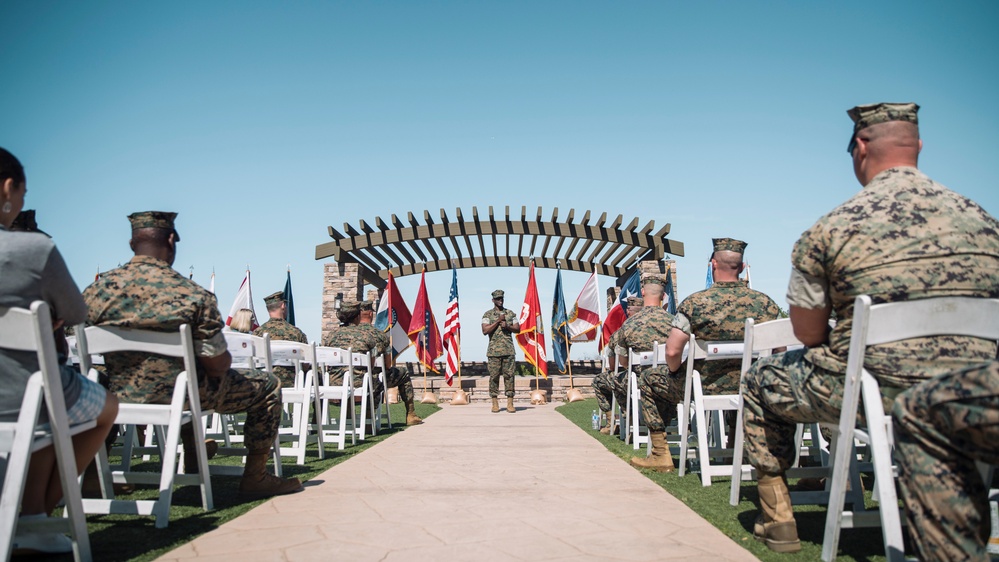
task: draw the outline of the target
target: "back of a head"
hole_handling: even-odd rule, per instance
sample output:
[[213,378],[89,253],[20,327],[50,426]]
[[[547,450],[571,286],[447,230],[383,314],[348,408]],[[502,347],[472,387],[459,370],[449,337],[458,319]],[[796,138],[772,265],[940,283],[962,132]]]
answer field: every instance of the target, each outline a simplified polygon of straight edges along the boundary
[[910,158],[914,161],[918,157],[920,140],[918,126],[914,123],[902,121],[890,121],[869,126],[857,134],[868,142],[868,150],[872,156],[883,157],[890,154]]
[[234,331],[245,333],[249,333],[253,326],[253,312],[249,309],[245,308],[238,310],[231,321],[230,328]]
[[0,146],[0,182],[11,178],[15,184],[25,183],[25,175],[23,167],[18,159],[10,152]]
[[731,275],[737,276],[743,264],[743,255],[737,252],[728,250],[723,250],[714,252],[713,258],[719,271]]

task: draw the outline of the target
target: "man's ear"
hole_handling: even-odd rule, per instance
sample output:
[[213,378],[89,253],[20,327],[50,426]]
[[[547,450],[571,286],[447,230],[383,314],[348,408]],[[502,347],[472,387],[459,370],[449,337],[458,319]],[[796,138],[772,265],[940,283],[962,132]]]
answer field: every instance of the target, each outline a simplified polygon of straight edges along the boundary
[[133,254],[136,250],[136,243],[134,238],[130,238],[129,242],[129,246]]

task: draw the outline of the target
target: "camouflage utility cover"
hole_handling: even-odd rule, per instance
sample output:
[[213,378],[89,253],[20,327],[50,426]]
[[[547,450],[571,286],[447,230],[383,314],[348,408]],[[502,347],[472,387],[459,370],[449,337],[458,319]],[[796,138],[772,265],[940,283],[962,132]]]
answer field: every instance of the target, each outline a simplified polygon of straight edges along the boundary
[[[680,304],[672,326],[703,341],[743,341],[745,320],[751,317],[758,323],[777,319],[780,313],[777,305],[767,294],[747,288],[742,281],[716,281],[710,288],[691,294]],[[737,390],[740,376],[741,360],[734,359],[721,361],[700,361],[696,367],[702,377],[703,384],[714,391],[727,392]]]
[[[515,355],[515,350],[512,333],[507,332],[498,326],[495,331],[488,335],[489,341],[487,351],[487,357],[507,356],[511,356]],[[496,322],[500,319],[501,315],[505,316],[507,324],[511,325],[518,322],[517,315],[510,310],[505,308],[500,311],[493,307],[483,315],[481,324],[486,325],[490,325]]]
[[[811,309],[823,306],[811,301],[805,282],[820,287],[838,320],[827,345],[809,348],[806,358],[826,370],[845,373],[855,296],[869,294],[875,304],[946,296],[999,297],[999,222],[973,201],[943,187],[913,167],[895,167],[879,173],[858,194],[823,217],[801,235],[792,252],[793,277],[787,294],[789,304]],[[996,357],[996,343],[968,337],[939,336],[868,348],[864,364],[885,385],[903,387],[935,375]]]
[[[83,297],[89,309],[88,324],[94,325],[176,332],[183,323],[191,327],[197,356],[215,357],[228,350],[221,332],[223,324],[215,296],[181,274],[164,261],[145,256],[135,256],[125,265],[102,274],[100,278],[84,290]],[[112,390],[125,402],[152,403],[168,403],[172,396],[176,375],[184,369],[182,360],[143,353],[122,352],[106,354],[105,360]],[[205,377],[199,364],[198,371],[199,383],[204,384]]]

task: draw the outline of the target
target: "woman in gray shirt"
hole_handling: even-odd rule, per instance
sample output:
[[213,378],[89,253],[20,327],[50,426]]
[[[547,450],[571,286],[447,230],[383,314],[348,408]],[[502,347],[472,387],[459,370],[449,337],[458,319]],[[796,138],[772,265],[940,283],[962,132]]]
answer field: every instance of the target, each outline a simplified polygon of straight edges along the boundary
[[[63,325],[83,322],[87,316],[86,305],[59,252],[48,236],[35,232],[14,232],[9,229],[23,207],[27,186],[23,169],[19,161],[9,152],[0,147],[0,307],[29,308],[33,301],[42,300],[48,303],[53,315],[53,325],[61,339]],[[70,425],[96,419],[96,428],[74,435],[73,444],[79,474],[91,462],[107,436],[117,413],[117,399],[102,387],[65,365],[61,365],[61,378]],[[56,473],[54,448],[50,446],[33,454],[25,483],[20,515],[22,520],[48,517],[63,495]],[[36,353],[8,350],[0,344],[0,421],[16,421],[28,378],[39,368]],[[14,539],[14,553],[67,553],[72,551],[72,543],[64,534],[50,533],[17,533]],[[40,422],[48,421],[43,410]]]

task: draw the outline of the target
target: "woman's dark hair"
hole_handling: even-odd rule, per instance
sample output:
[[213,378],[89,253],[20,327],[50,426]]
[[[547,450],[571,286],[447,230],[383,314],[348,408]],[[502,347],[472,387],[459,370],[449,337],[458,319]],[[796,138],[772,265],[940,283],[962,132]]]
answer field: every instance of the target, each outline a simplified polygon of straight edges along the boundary
[[25,175],[22,165],[16,157],[8,151],[0,147],[0,181],[10,178],[17,184],[25,183]]

